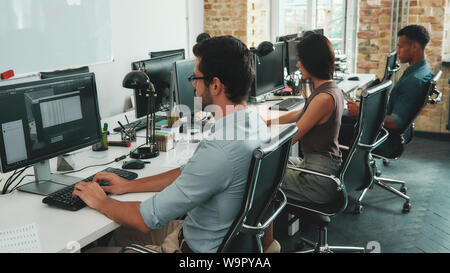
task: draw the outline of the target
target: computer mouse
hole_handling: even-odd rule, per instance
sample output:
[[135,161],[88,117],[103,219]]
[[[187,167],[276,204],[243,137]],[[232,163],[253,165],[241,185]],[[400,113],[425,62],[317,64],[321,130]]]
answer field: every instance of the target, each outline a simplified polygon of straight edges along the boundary
[[125,161],[123,162],[122,169],[142,169],[144,168],[146,163],[144,161],[137,159],[132,159],[134,160]]
[[360,80],[358,76],[352,76],[354,77],[349,77],[348,80],[353,81],[359,81]]

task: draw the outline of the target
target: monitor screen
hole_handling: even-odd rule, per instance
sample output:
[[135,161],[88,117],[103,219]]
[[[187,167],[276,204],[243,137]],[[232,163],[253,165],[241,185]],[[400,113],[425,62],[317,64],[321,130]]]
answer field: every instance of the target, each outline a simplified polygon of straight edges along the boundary
[[190,60],[179,61],[175,62],[174,66],[175,78],[175,101],[177,105],[183,105],[188,106],[190,110],[192,115],[194,112],[195,94],[195,90],[191,84],[188,79],[190,76],[194,74],[195,59],[188,59]]
[[150,58],[154,58],[159,57],[176,54],[178,54],[182,55],[182,58],[185,59],[185,49],[177,49],[173,50],[168,50],[164,51],[150,52],[149,54]]
[[300,42],[297,40],[291,40],[286,42],[286,48],[287,46],[286,55],[286,65],[288,74],[292,74],[298,71],[297,64],[298,60],[297,51],[297,46]]
[[[155,88],[157,95],[155,105],[156,112],[157,111],[169,110],[171,102],[171,88],[172,66],[175,61],[183,60],[184,56],[177,54],[173,54],[171,55],[163,56],[146,60],[138,61],[132,63],[132,70],[137,70],[142,69],[149,77]],[[145,92],[141,92],[136,89],[134,93],[136,110],[136,119],[147,115],[148,109],[147,103],[148,99],[145,94]]]
[[276,37],[276,42],[281,42],[286,41],[293,40],[297,38],[298,38],[298,33],[294,33],[296,34],[290,34],[282,36],[280,36]]
[[255,80],[252,86],[251,93],[251,97],[255,98],[264,94],[278,90],[284,88],[284,64],[285,60],[284,55],[284,42],[279,42],[274,44],[274,51],[263,57],[258,58],[255,54]]
[[100,118],[94,73],[90,73],[30,82],[4,86],[0,86],[0,149],[1,171],[6,172],[31,165],[99,142],[101,138]]

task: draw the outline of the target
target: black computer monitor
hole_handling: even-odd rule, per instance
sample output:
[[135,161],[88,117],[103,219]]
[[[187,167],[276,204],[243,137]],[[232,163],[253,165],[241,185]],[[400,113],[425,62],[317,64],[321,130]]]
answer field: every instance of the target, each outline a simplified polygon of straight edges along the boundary
[[196,109],[195,104],[195,90],[191,83],[189,82],[188,78],[194,74],[195,59],[190,59],[188,60],[178,61],[174,63],[174,80],[175,100],[176,104],[180,106],[186,106],[188,111],[190,111],[192,118]]
[[298,33],[294,33],[296,34],[290,34],[281,36],[277,36],[276,38],[276,42],[283,42],[296,39],[297,37],[298,39]]
[[150,58],[155,58],[169,55],[180,54],[184,60],[185,58],[185,49],[176,49],[174,50],[168,50],[164,51],[150,52],[149,54]]
[[300,37],[298,38],[302,38],[304,37],[310,33],[314,33],[324,35],[324,29],[322,28],[318,29],[316,29],[306,30],[302,31]]
[[298,40],[288,40],[290,41],[286,41],[286,61],[287,73],[290,74],[294,74],[297,70],[298,72],[297,64],[298,60],[297,47],[300,41]]
[[82,66],[84,67],[69,69],[56,71],[44,72],[40,72],[40,78],[43,79],[48,79],[58,77],[67,76],[76,74],[89,73],[89,67],[87,66]]
[[[171,55],[163,56],[155,58],[134,62],[132,64],[132,70],[138,70],[142,69],[149,77],[155,88],[157,95],[155,105],[155,110],[158,111],[169,110],[170,108],[172,97],[171,92],[172,86],[172,75],[171,71],[173,67],[174,62],[185,59],[179,54],[173,54]],[[148,107],[147,108],[148,99],[145,93],[135,89],[134,93],[136,118],[139,118],[147,115]]]
[[268,93],[276,91],[284,88],[284,74],[285,52],[284,42],[274,43],[274,51],[267,55],[263,57],[257,57],[255,53],[255,80],[252,85],[250,96],[250,100],[255,101],[260,101],[262,96]]
[[78,182],[81,179],[51,173],[49,159],[92,145],[101,141],[101,128],[95,77],[93,73],[87,73],[70,76],[10,85],[0,86],[0,150],[1,172],[5,173],[25,167],[33,166],[36,181],[20,187],[23,191],[46,195],[68,185]]

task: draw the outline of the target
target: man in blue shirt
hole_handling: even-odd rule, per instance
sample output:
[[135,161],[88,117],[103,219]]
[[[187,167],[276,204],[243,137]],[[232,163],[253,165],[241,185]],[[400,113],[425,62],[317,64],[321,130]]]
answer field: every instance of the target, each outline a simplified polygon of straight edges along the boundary
[[[200,142],[194,154],[183,167],[161,174],[132,181],[127,181],[111,173],[98,173],[92,181],[109,180],[110,186],[102,187],[95,183],[81,182],[76,185],[73,195],[78,196],[89,206],[99,211],[124,227],[115,238],[128,234],[131,243],[131,237],[139,238],[136,243],[150,245],[154,249],[161,252],[216,252],[223,240],[241,207],[253,151],[263,143],[270,139],[270,133],[265,123],[256,112],[248,111],[246,104],[249,90],[254,78],[254,63],[251,52],[242,42],[230,36],[209,38],[195,45],[193,50],[196,58],[194,73],[189,79],[195,89],[196,96],[202,98],[202,107],[214,110],[215,123],[211,129],[211,135]],[[143,202],[121,202],[107,197],[104,191],[119,194],[130,192],[159,192]],[[176,220],[184,216],[184,221]]]
[[[384,122],[384,126],[390,133],[389,137],[379,148],[375,150],[375,154],[391,157],[398,153],[399,143],[397,143],[398,135],[403,133],[408,127],[410,123],[419,110],[423,103],[421,99],[425,84],[434,76],[425,59],[425,48],[430,39],[427,31],[423,26],[415,25],[409,25],[400,30],[398,34],[397,55],[400,62],[409,64],[409,66],[395,85],[391,91],[386,111],[386,117]],[[341,144],[348,145],[353,135],[354,124],[350,125],[347,121],[341,128],[340,138],[339,139]],[[356,117],[359,109],[359,104],[354,102],[348,101],[348,115],[351,117]]]

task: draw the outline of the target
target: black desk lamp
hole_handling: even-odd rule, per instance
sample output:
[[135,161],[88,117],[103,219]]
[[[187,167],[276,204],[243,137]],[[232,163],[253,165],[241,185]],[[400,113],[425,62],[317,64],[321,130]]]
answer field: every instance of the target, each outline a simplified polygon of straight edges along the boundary
[[[148,99],[147,106],[148,106],[146,120],[147,124],[146,129],[146,142],[145,147],[140,147],[130,153],[130,158],[140,159],[144,159],[157,157],[159,155],[159,151],[156,145],[155,140],[155,105],[154,105],[156,93],[154,86],[151,82],[148,76],[145,72],[141,71],[130,71],[125,77],[123,81],[123,88],[136,89],[140,91],[138,92],[144,91]],[[151,131],[151,135],[149,138],[149,131]]]
[[262,41],[255,49],[254,47],[250,48],[251,52],[253,52],[257,57],[258,64],[260,64],[259,58],[262,57],[263,57],[269,54],[275,50],[274,44],[268,41]]

